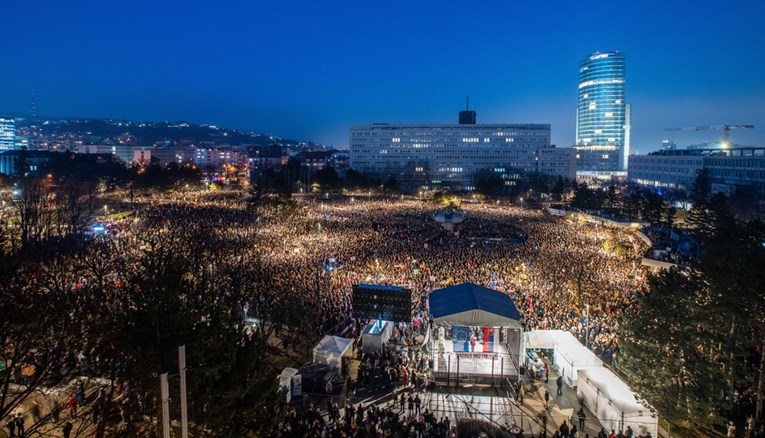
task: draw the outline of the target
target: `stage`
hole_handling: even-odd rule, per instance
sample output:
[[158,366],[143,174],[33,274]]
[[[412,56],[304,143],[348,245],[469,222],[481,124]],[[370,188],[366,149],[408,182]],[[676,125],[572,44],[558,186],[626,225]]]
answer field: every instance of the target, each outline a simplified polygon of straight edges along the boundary
[[453,352],[453,345],[451,340],[447,339],[444,342],[445,350],[444,354],[436,354],[436,360],[434,360],[432,373],[437,383],[449,386],[454,385],[481,385],[504,386],[506,380],[515,381],[519,374],[518,355],[512,355],[505,344],[501,343],[495,344],[496,352],[492,353],[479,352],[483,347],[479,342],[476,346],[475,352]]
[[431,353],[434,357],[432,375],[438,384],[447,386],[486,385],[503,387],[519,378],[521,370],[520,365],[523,352],[522,317],[516,308],[511,297],[501,292],[472,283],[465,283],[430,292],[428,299],[429,308],[433,321],[433,335],[431,343]]

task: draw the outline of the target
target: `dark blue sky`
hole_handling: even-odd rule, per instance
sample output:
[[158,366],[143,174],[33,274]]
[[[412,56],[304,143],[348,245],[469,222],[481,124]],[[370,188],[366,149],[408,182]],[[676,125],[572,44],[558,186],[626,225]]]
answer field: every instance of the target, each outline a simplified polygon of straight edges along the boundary
[[627,57],[627,101],[633,104],[633,147],[642,153],[655,149],[667,134],[684,144],[717,140],[722,131],[670,133],[662,128],[727,123],[754,123],[757,129],[733,131],[734,142],[765,147],[765,3],[760,0],[710,1],[469,1],[255,1],[47,1],[5,1],[0,22],[0,111],[28,112],[34,88],[40,115],[109,117],[145,120],[189,120],[347,147],[347,129],[350,124],[377,122],[412,123],[453,123],[468,94],[480,122],[552,123],[553,143],[568,147],[574,141],[578,62],[592,51],[620,50]]

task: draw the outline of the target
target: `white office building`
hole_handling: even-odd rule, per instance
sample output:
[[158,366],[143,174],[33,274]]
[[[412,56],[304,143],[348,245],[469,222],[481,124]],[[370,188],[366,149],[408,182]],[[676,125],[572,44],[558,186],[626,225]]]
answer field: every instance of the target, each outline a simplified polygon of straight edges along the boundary
[[732,193],[739,187],[753,187],[765,194],[765,148],[743,147],[741,148],[717,149],[662,150],[646,155],[634,155],[629,157],[628,177],[630,181],[643,185],[687,191],[691,189],[699,171],[704,168],[708,169],[714,192]]
[[538,172],[538,150],[550,147],[550,124],[469,124],[419,125],[371,124],[351,126],[349,135],[350,155],[350,168],[363,173],[378,176],[382,181],[393,175],[403,189],[450,187],[472,190],[474,174],[487,169],[503,174],[504,178],[515,178],[522,172]]
[[538,149],[537,156],[538,154],[537,168],[538,172],[547,175],[555,177],[560,176],[571,181],[576,181],[577,165],[576,157],[577,155],[577,150],[573,148],[568,148],[547,147]]

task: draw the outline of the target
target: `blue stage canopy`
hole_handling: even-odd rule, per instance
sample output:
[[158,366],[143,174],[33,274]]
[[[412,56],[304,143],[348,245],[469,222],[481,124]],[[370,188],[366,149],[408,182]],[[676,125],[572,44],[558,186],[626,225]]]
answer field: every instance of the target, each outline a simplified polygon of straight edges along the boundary
[[436,323],[452,325],[487,326],[520,326],[522,317],[510,296],[501,292],[471,283],[465,283],[458,285],[452,286],[431,292],[429,296],[429,305],[430,313]]

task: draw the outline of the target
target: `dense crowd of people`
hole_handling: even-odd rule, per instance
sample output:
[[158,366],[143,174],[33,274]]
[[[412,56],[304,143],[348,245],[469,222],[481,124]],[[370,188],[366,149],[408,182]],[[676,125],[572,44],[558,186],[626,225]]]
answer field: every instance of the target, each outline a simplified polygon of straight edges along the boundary
[[336,403],[329,401],[326,410],[329,414],[329,419],[324,418],[320,407],[311,403],[303,410],[289,409],[285,420],[280,424],[279,432],[282,437],[348,437],[352,436],[383,437],[433,437],[437,438],[456,437],[456,427],[448,417],[436,417],[429,409],[421,407],[422,403],[419,395],[402,393],[401,398],[396,400],[392,406],[380,407],[374,404],[361,404],[345,406],[342,410]]
[[[241,313],[288,327],[287,342],[309,344],[342,321],[351,321],[356,334],[364,323],[352,317],[351,293],[353,284],[364,283],[402,285],[414,291],[413,324],[397,326],[397,337],[411,339],[418,326],[427,324],[425,301],[430,291],[467,281],[495,288],[512,296],[529,329],[542,328],[570,330],[606,360],[611,360],[619,349],[616,337],[620,313],[634,304],[636,295],[645,286],[645,275],[638,262],[646,244],[628,232],[610,230],[597,225],[572,222],[537,211],[503,205],[465,204],[466,219],[450,233],[432,219],[439,208],[422,201],[394,199],[299,200],[295,208],[260,208],[230,193],[174,199],[156,199],[135,209],[133,215],[112,219],[102,231],[93,231],[95,254],[106,240],[117,247],[74,270],[79,276],[66,278],[60,287],[76,290],[96,281],[119,285],[147,255],[161,252],[195,254],[206,262],[192,262],[198,271],[186,273],[200,283],[212,272],[226,269],[227,274],[213,276],[224,300],[242,304]],[[389,430],[394,435],[413,428],[432,431],[433,436],[449,436],[448,424],[419,412],[414,416],[395,411],[357,408],[356,421],[337,419],[320,427],[324,430],[359,427]],[[82,376],[108,376],[115,370],[99,361],[108,345],[100,345],[86,335],[60,363],[62,374],[74,369]],[[381,369],[382,383],[401,381],[402,376],[415,376],[417,366],[400,359],[364,364]],[[140,396],[136,395],[120,398],[128,422],[128,411],[142,412]],[[304,417],[286,421],[291,429],[314,428],[316,420]],[[603,246],[606,240],[616,240],[629,248],[628,255],[618,255]],[[107,310],[92,300],[82,307],[84,315],[97,315]],[[89,333],[89,317],[83,318],[83,333]],[[132,286],[140,293],[140,282]]]
[[[247,263],[257,265],[251,289],[256,292],[246,309],[249,313],[294,327],[293,337],[298,340],[306,334],[321,334],[352,315],[351,300],[352,285],[360,283],[388,284],[408,287],[414,291],[415,317],[423,317],[424,299],[430,291],[453,284],[471,282],[491,287],[511,295],[524,318],[527,329],[569,329],[583,342],[609,362],[618,350],[616,335],[619,313],[632,306],[647,280],[639,261],[647,246],[630,231],[612,230],[596,224],[572,222],[534,210],[484,204],[465,204],[466,219],[451,234],[431,218],[440,208],[415,201],[379,199],[346,201],[334,204],[317,200],[299,205],[292,215],[264,209],[257,215],[239,203],[214,199],[153,205],[121,224],[115,224],[126,237],[194,223],[194,227],[220,234],[230,241],[236,255],[252,258]],[[617,240],[629,249],[628,255],[618,255],[603,248],[606,240]]]
[[[615,332],[618,327],[618,314],[633,304],[646,279],[639,262],[646,244],[629,232],[612,230],[592,224],[570,222],[535,211],[506,206],[465,205],[466,220],[450,233],[433,221],[432,215],[439,209],[417,201],[372,201],[330,205],[318,203],[305,206],[295,216],[266,218],[258,230],[265,238],[258,242],[263,283],[259,289],[265,294],[258,304],[267,306],[269,315],[294,323],[297,319],[289,308],[300,302],[308,312],[298,313],[300,317],[312,316],[313,329],[326,330],[350,314],[352,285],[360,283],[391,284],[413,289],[416,309],[422,309],[427,292],[453,284],[472,282],[495,288],[512,296],[529,329],[542,328],[571,330],[597,353],[610,360],[618,348]],[[629,248],[629,254],[620,256],[603,248],[607,239],[618,240]],[[325,263],[333,258],[341,268],[328,271]]]

